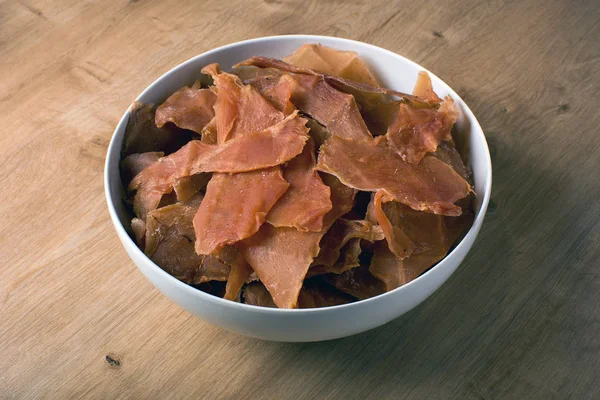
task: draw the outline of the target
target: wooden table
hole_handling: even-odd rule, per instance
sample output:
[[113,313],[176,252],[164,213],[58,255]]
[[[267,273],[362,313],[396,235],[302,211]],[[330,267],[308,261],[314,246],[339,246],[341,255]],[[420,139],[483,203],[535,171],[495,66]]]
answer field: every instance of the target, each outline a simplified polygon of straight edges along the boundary
[[[600,7],[596,1],[461,1],[442,5],[435,1],[404,2],[306,1],[267,0],[259,2],[98,1],[0,1],[1,200],[0,205],[0,398],[332,398],[486,399],[491,398],[600,398],[600,49]],[[243,39],[287,33],[310,33],[353,38],[387,48],[426,66],[455,88],[477,115],[489,140],[494,162],[493,200],[478,242],[457,273],[431,299],[398,320],[370,332],[341,340],[310,344],[269,343],[237,336],[198,320],[166,299],[139,273],[122,248],[110,222],[104,199],[102,176],[104,159],[111,134],[124,110],[149,83],[178,63],[212,48]]]

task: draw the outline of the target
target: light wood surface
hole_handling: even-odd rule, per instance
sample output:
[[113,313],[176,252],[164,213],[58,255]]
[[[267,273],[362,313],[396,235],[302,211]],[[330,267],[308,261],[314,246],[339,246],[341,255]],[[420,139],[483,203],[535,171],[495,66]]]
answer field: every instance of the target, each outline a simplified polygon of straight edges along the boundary
[[[600,25],[600,4],[596,1],[413,1],[409,2],[309,1],[76,1],[0,0],[0,149],[0,183],[0,398],[347,398],[442,399],[541,398],[600,398]],[[148,283],[125,254],[110,223],[103,195],[103,162],[111,134],[124,110],[147,85],[176,64],[214,47],[249,38],[288,33],[311,33],[359,39],[397,52],[433,70],[464,98],[481,122],[492,149],[494,169],[493,203],[477,243],[457,273],[429,300],[405,316],[381,328],[354,337],[316,344],[269,343],[241,337],[211,326],[175,306]]]

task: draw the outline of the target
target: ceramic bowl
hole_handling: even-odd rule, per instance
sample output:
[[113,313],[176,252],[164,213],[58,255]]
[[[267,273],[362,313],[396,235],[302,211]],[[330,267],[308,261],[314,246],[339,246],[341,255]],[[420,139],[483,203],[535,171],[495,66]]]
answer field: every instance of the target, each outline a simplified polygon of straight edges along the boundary
[[[465,237],[441,262],[413,281],[390,292],[368,299],[349,304],[316,309],[277,309],[252,306],[222,299],[200,291],[178,280],[162,270],[139,249],[128,233],[130,218],[122,202],[123,190],[119,172],[120,152],[130,111],[125,112],[114,132],[108,151],[105,168],[105,190],[108,209],[117,234],[130,257],[145,277],[162,293],[184,309],[210,323],[243,335],[268,340],[294,342],[318,341],[344,337],[366,331],[384,324],[400,316],[424,301],[442,285],[458,267],[472,246],[482,225],[490,196],[492,175],[490,155],[484,134],[477,120],[467,105],[451,88],[429,71],[434,89],[440,96],[451,95],[461,113],[457,125],[461,141],[467,143],[477,196],[475,204],[476,217],[473,225]],[[159,103],[180,87],[190,84],[200,77],[201,68],[210,63],[219,63],[225,70],[235,63],[256,55],[279,58],[289,54],[305,43],[318,43],[338,49],[356,51],[386,87],[410,93],[416,80],[418,72],[427,69],[395,53],[369,44],[340,38],[303,35],[291,35],[259,38],[231,44],[206,52],[180,64],[159,78],[138,96],[136,100],[147,103]]]

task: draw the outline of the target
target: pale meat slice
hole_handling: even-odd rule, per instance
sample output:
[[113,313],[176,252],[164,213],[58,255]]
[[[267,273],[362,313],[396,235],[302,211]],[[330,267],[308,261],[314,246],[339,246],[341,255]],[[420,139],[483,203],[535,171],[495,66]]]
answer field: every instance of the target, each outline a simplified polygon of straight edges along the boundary
[[180,129],[175,126],[170,125],[160,128],[155,125],[155,114],[156,108],[151,104],[145,104],[137,101],[132,104],[123,143],[122,157],[137,153],[156,152],[163,152],[167,154],[177,150],[195,136],[192,132]]
[[192,221],[198,207],[201,195],[187,203],[179,203],[159,208],[148,213],[146,222],[145,239],[145,254],[158,265],[170,274],[187,283],[193,282],[203,260],[194,250],[194,232]]
[[211,75],[217,91],[217,98],[214,106],[217,137],[217,143],[220,144],[238,136],[251,132],[259,132],[275,124],[283,119],[283,113],[272,105],[250,85],[243,85],[239,77],[235,75],[222,72],[217,64],[210,64],[202,69],[203,73]]
[[318,44],[305,44],[300,47],[293,53],[282,60],[297,67],[310,69],[321,73],[340,77],[375,86],[379,86],[378,82],[356,52],[352,51],[343,51]]
[[418,164],[428,152],[435,152],[440,142],[444,140],[452,140],[451,130],[458,117],[458,111],[451,97],[447,96],[438,109],[432,108],[419,108],[407,103],[401,103],[396,118],[389,127],[386,135],[391,148],[395,150],[408,163]]
[[162,104],[156,109],[155,120],[156,126],[160,128],[168,122],[170,122],[181,128],[190,130],[200,134],[205,126],[211,121],[215,114],[213,109],[216,99],[216,95],[211,89],[200,89],[198,83],[191,87],[184,87],[178,90],[174,93]]
[[122,160],[120,165],[121,169],[121,174],[123,185],[127,186],[132,179],[142,171],[157,161],[164,156],[164,152],[148,152],[144,153],[138,153],[129,155]]
[[255,235],[239,243],[238,246],[247,261],[257,274],[271,295],[275,304],[280,308],[297,308],[298,296],[310,264],[319,251],[319,241],[324,233],[318,232],[301,232],[294,228],[281,227],[277,228],[265,222]]
[[417,79],[413,91],[413,95],[417,96],[426,100],[433,103],[438,103],[442,101],[433,90],[431,79],[428,73],[424,71],[419,71]]
[[133,179],[129,185],[129,190],[137,190],[134,200],[134,209],[137,215],[143,216],[157,207],[163,195],[172,192],[174,184],[181,183],[180,179],[203,172],[242,172],[256,170],[278,165],[291,159],[301,152],[308,137],[308,130],[305,126],[306,120],[298,117],[298,113],[293,113],[284,120],[259,132],[252,132],[236,138],[220,145],[209,145],[197,140],[190,142],[178,151],[166,157],[161,158],[158,162],[145,169]]
[[193,224],[196,232],[196,244],[195,249],[198,254],[215,254],[226,244],[232,244],[249,237],[256,233],[265,220],[266,215],[272,207],[288,188],[289,184],[284,180],[279,167],[274,167],[269,169],[233,174],[227,174],[215,173],[207,187],[205,196],[194,218]]
[[331,191],[329,187],[325,185],[314,168],[316,163],[315,158],[313,141],[309,140],[301,153],[286,164],[283,168],[283,177],[290,184],[289,188],[273,207],[267,216],[267,222],[276,227],[293,227],[302,231],[318,232],[323,230],[323,218],[332,208],[332,203],[330,199]]
[[428,211],[438,214],[458,216],[462,209],[453,203],[471,193],[471,186],[448,165],[431,156],[424,157],[421,163],[417,165],[405,162],[388,147],[384,136],[368,141],[354,141],[332,136],[320,149],[317,166],[318,170],[335,175],[346,185],[363,191],[384,191],[387,200],[396,200],[417,210]]
[[370,222],[363,220],[350,220],[343,218],[338,218],[322,239],[320,243],[321,248],[319,254],[313,262],[313,265],[333,266],[340,257],[340,251],[352,238],[360,238],[372,242],[382,240],[385,238],[380,227],[372,225]]
[[144,250],[145,246],[145,238],[146,226],[144,221],[139,218],[134,217],[131,222],[131,226],[133,234],[134,234],[134,238],[140,249]]
[[216,117],[213,117],[213,118],[203,129],[201,133],[201,141],[204,143],[212,145],[217,144],[217,138]]

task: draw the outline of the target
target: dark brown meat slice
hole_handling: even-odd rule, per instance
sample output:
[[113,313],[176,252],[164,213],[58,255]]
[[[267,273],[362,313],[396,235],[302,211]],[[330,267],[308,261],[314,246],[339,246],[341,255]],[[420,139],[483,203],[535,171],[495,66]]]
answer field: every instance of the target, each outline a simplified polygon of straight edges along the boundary
[[196,234],[196,250],[198,254],[216,254],[225,244],[232,244],[249,237],[258,231],[270,209],[289,187],[288,183],[284,180],[279,167],[274,167],[269,169],[235,174],[225,174],[215,173],[207,187],[206,194],[194,218],[194,226]]
[[300,292],[298,300],[299,308],[316,308],[327,307],[350,303],[356,300],[355,298],[336,289],[319,278],[314,278],[305,281],[303,286]]
[[283,114],[272,105],[251,86],[242,84],[241,80],[235,75],[222,72],[217,64],[210,64],[202,69],[203,73],[211,75],[217,90],[217,99],[214,106],[216,119],[217,143],[220,144],[241,135],[252,132],[259,132],[283,120]]
[[272,208],[267,216],[267,222],[276,227],[293,227],[302,231],[318,232],[323,230],[323,218],[332,208],[332,203],[330,199],[331,189],[324,184],[319,175],[314,168],[316,163],[314,152],[314,143],[309,139],[302,152],[283,167],[283,177],[291,185],[288,189]]
[[383,281],[386,285],[387,290],[391,290],[416,278],[446,256],[450,247],[447,228],[445,220],[452,218],[456,219],[462,217],[446,217],[429,213],[416,211],[397,202],[391,202],[383,204],[383,210],[393,225],[399,228],[415,244],[411,256],[402,260],[394,260],[393,254],[380,245],[376,247],[370,268],[371,273]]
[[193,283],[198,284],[205,282],[216,281],[220,281],[224,282],[228,280],[231,272],[231,266],[221,260],[216,256],[211,255],[207,256],[203,256],[203,261],[197,273],[194,278]]
[[439,109],[431,108],[419,108],[409,104],[401,103],[396,118],[389,127],[386,135],[391,148],[395,150],[404,160],[417,165],[428,152],[435,152],[440,142],[444,140],[452,140],[451,130],[458,117],[458,112],[452,99],[447,95]]
[[194,137],[192,132],[180,129],[174,126],[165,126],[159,129],[155,124],[155,106],[144,104],[140,102],[134,102],[131,107],[130,115],[124,139],[122,153],[122,159],[131,154],[151,152],[162,152],[169,154],[178,149]]
[[331,211],[324,217],[324,224],[325,230],[329,229],[338,218],[348,213],[353,207],[357,191],[343,184],[338,178],[333,175],[327,174],[320,174],[323,181],[330,188],[332,207]]
[[374,86],[379,86],[378,82],[356,52],[350,51],[343,51],[335,49],[318,44],[305,44],[300,47],[292,54],[282,59],[287,63],[301,68],[308,69],[321,73],[348,79]]
[[372,205],[369,205],[367,213],[370,215],[369,219],[374,219],[378,223],[382,230],[391,252],[400,259],[404,259],[410,256],[413,252],[415,248],[415,244],[413,242],[399,226],[392,223],[382,208],[383,206],[382,200],[384,196],[384,191],[379,191],[374,194]]
[[264,285],[260,282],[254,282],[247,285],[243,291],[243,295],[244,303],[257,306],[276,308],[277,307],[274,302],[269,292]]
[[360,266],[360,256],[362,252],[361,238],[352,238],[339,250],[339,258],[331,265],[312,265],[308,272],[307,278],[330,273],[340,274],[348,270]]
[[199,199],[194,199],[187,203],[178,203],[154,210],[148,213],[146,222],[145,241],[145,254],[164,270],[179,279],[187,283],[193,282],[204,258],[194,252],[194,232],[192,221],[194,215],[198,207]]
[[368,191],[383,191],[386,198],[382,201],[393,200],[401,202],[416,210],[429,211],[439,214],[454,216],[460,215],[461,209],[453,203],[471,193],[471,186],[448,165],[431,156],[425,156],[419,166],[405,162],[389,149],[384,136],[367,141],[354,141],[332,136],[320,149],[317,166],[318,170],[335,175],[345,184],[356,189]]
[[472,184],[472,177],[470,172],[463,162],[461,156],[454,145],[453,141],[442,141],[438,146],[436,152],[432,155],[440,160],[451,166],[454,170],[468,182]]
[[320,148],[320,147],[331,135],[327,128],[322,125],[312,118],[307,118],[307,123],[306,125],[309,129],[309,133],[310,137],[314,140],[316,149]]
[[337,289],[361,300],[379,295],[385,292],[385,287],[383,282],[373,276],[369,271],[367,266],[361,266],[359,267],[350,269],[341,274],[331,274],[323,275],[323,279]]
[[181,128],[190,130],[200,134],[205,126],[211,121],[214,116],[214,112],[213,107],[216,100],[216,95],[211,89],[200,89],[198,84],[191,87],[184,87],[178,90],[174,93],[162,104],[157,108],[155,116],[155,122],[157,127],[163,127],[168,121]]
[[[233,257],[228,257],[233,259],[229,261],[231,268],[228,278],[224,298],[230,300],[235,300],[238,296],[244,284],[253,272],[252,268],[248,264],[242,254],[234,246],[228,246],[229,253],[234,253]],[[223,254],[227,252],[222,252]]]
[[143,170],[159,160],[165,154],[162,152],[145,152],[147,153],[131,154],[123,159],[120,164],[122,181],[124,186],[127,187],[132,179]]
[[372,242],[384,239],[383,232],[379,226],[373,226],[370,222],[363,220],[350,220],[343,218],[339,218],[327,232],[323,237],[320,243],[321,250],[313,262],[313,265],[333,266],[340,257],[340,251],[352,238],[360,238]]
[[298,296],[308,269],[312,261],[319,251],[319,241],[324,233],[318,232],[302,232],[292,228],[281,227],[277,228],[265,222],[255,235],[237,244],[246,259],[270,293],[276,305],[280,308],[293,308],[297,307]]

